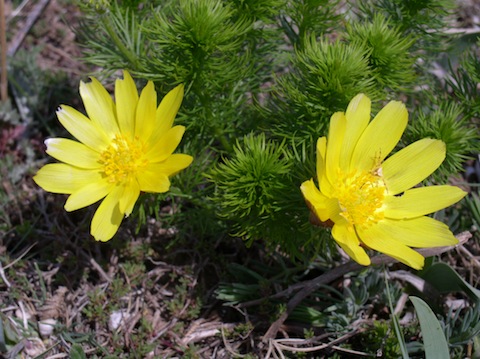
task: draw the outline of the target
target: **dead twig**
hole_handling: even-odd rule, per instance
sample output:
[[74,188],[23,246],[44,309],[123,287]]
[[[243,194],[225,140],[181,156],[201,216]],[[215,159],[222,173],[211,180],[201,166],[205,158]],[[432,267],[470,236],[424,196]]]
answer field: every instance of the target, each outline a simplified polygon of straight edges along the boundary
[[30,30],[42,13],[43,11],[50,1],[51,0],[40,0],[37,4],[28,15],[24,25],[21,28],[10,43],[10,45],[8,48],[7,54],[10,58],[15,54]]
[[12,40],[8,48],[7,55],[10,57],[14,56],[21,44],[33,25],[41,15],[45,8],[48,4],[50,0],[40,0],[28,15],[25,23],[18,32]]
[[375,354],[371,354],[358,351],[341,347],[334,345],[333,344],[332,349],[336,349],[334,350],[339,351],[347,353],[356,357],[360,356],[367,357],[377,357],[377,355]]
[[[316,352],[330,348],[339,348],[339,347],[335,345],[346,341],[360,332],[364,330],[361,329],[355,329],[350,332],[342,336],[327,343],[324,343],[320,345],[314,346],[305,347],[306,345],[310,345],[313,341],[310,339],[288,338],[284,339],[271,339],[269,342],[269,349],[265,358],[269,358],[271,353],[275,350],[279,353],[281,357],[284,357],[282,351],[284,350],[295,353],[309,353]],[[352,350],[350,353],[363,356],[376,356],[366,353]],[[340,348],[343,352],[343,348]]]
[[10,263],[3,268],[5,270],[14,265],[24,257],[37,243],[38,242],[36,242],[31,245],[18,257]]
[[109,283],[113,280],[93,258],[88,259],[90,263],[93,267],[104,280]]
[[462,246],[460,246],[456,248],[457,252],[461,253],[467,256],[470,260],[470,262],[478,268],[480,268],[480,261],[468,250],[464,247]]
[[7,279],[3,268],[1,262],[0,263],[0,276],[3,280],[6,286],[9,288],[11,287],[11,285],[9,281]]

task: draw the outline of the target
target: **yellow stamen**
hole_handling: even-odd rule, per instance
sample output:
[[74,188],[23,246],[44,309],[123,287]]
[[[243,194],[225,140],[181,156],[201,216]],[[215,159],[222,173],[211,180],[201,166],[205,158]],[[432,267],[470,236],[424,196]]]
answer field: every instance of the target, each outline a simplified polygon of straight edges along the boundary
[[103,151],[99,158],[104,167],[104,173],[110,183],[123,183],[131,180],[135,178],[136,174],[146,166],[148,162],[144,156],[145,152],[144,146],[137,137],[132,140],[125,136],[117,134],[107,149]]
[[351,223],[356,226],[368,226],[375,223],[384,218],[384,214],[381,209],[386,191],[385,185],[380,175],[381,171],[377,172],[361,171],[347,174],[340,172],[338,178],[338,182],[336,185],[336,192],[340,207],[342,211],[341,215]]

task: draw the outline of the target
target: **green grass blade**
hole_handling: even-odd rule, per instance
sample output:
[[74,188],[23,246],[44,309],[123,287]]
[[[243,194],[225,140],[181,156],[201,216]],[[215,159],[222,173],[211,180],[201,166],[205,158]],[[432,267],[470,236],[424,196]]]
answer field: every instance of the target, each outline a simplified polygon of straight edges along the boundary
[[385,275],[385,282],[387,293],[389,307],[394,328],[397,339],[399,344],[403,359],[409,359],[408,351],[398,318],[394,313],[394,309],[392,301],[390,289],[387,277],[389,276]]

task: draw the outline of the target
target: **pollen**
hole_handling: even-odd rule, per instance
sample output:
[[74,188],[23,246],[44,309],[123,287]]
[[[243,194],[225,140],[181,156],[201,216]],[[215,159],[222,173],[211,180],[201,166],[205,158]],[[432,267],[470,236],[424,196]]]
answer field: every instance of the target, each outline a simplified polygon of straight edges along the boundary
[[369,226],[376,223],[385,217],[382,208],[386,190],[384,182],[378,171],[372,172],[361,171],[349,174],[339,173],[338,181],[336,185],[336,191],[339,204],[342,212],[340,214],[353,225],[358,226]]
[[103,166],[103,171],[109,182],[119,184],[128,182],[135,178],[140,171],[149,163],[145,157],[145,149],[143,144],[137,137],[132,140],[125,136],[117,134],[107,149],[102,152],[100,156],[100,162]]

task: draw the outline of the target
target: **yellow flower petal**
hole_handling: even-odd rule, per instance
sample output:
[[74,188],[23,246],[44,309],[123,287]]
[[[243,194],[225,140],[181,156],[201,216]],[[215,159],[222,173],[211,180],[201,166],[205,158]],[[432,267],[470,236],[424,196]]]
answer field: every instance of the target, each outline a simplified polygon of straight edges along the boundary
[[322,137],[317,140],[317,180],[321,189],[321,192],[325,194],[331,194],[332,190],[332,186],[327,177],[326,172],[326,161],[327,141],[326,137]]
[[147,151],[146,155],[151,162],[160,162],[165,160],[169,156],[173,153],[178,146],[182,138],[185,131],[185,126],[175,126],[170,129]]
[[57,116],[60,122],[68,132],[81,142],[96,151],[103,151],[109,144],[110,140],[103,130],[97,126],[80,112],[69,106],[62,105],[57,112]]
[[152,81],[148,81],[147,85],[144,88],[141,93],[138,103],[136,111],[135,136],[136,136],[146,143],[148,141],[154,130],[155,124],[155,118],[157,99],[157,95]]
[[129,73],[127,71],[123,71],[124,79],[117,79],[115,85],[116,112],[120,131],[125,135],[129,135],[132,140],[135,132],[135,116],[138,99],[139,98],[137,89],[133,80]]
[[125,214],[126,216],[130,215],[138,198],[140,194],[140,189],[139,185],[137,181],[133,181],[127,185],[123,187],[123,192],[120,198],[119,205],[120,212]]
[[317,158],[316,159],[317,179],[320,184],[320,182],[322,177],[325,173],[325,163],[326,149],[327,141],[326,137],[322,137],[317,140],[316,153]]
[[385,207],[385,217],[396,219],[405,219],[417,217],[432,213],[447,207],[457,202],[464,197],[467,193],[455,186],[441,185],[443,186],[434,186],[415,188],[408,190],[401,196],[387,196],[384,201]]
[[379,112],[365,130],[359,139],[353,153],[350,168],[360,170],[370,170],[375,168],[393,149],[400,139],[406,127],[408,120],[408,113],[403,103],[396,101],[391,101]]
[[304,197],[308,202],[311,206],[324,207],[324,203],[328,198],[321,193],[316,186],[312,178],[309,180],[305,181],[301,184],[300,188],[302,193]]
[[447,225],[430,217],[423,216],[418,218],[403,220],[395,220],[386,218],[375,225],[374,233],[380,238],[385,238],[392,239],[410,247],[421,248],[425,248],[456,245],[458,241],[449,229]]
[[69,165],[60,163],[56,163],[54,164],[48,164],[41,168],[33,178],[36,183],[45,190],[54,193],[70,194],[87,185],[93,182],[99,181],[101,178],[101,174],[96,170],[83,169]]
[[176,87],[167,93],[165,97],[163,98],[156,111],[156,126],[155,131],[152,137],[155,138],[159,138],[162,136],[172,127],[175,116],[176,116],[182,102],[184,93],[184,86],[181,84]]
[[336,219],[340,211],[337,200],[330,198],[326,197],[323,193],[318,190],[314,183],[313,179],[303,182],[300,188],[305,199],[311,211],[315,213],[318,219],[323,222],[327,221],[329,219]]
[[374,225],[367,229],[363,228],[358,228],[357,231],[360,238],[363,243],[370,248],[387,255],[415,269],[422,269],[424,265],[424,257],[414,250],[402,243],[393,239],[390,234],[379,230],[378,226]]
[[48,147],[46,151],[49,155],[58,160],[74,166],[89,169],[100,168],[99,157],[99,153],[95,151],[83,144],[72,140],[60,138],[52,138],[45,140],[45,145]]
[[371,102],[369,98],[363,94],[359,94],[350,101],[345,114],[347,123],[346,130],[340,157],[340,168],[342,168],[348,173],[353,151],[360,137],[368,125],[370,120],[371,106]]
[[143,175],[137,179],[139,183],[141,191],[155,193],[164,193],[168,191],[170,187],[170,181],[167,175],[162,173],[158,173],[154,172],[153,167],[152,170],[146,170],[141,174]]
[[386,159],[382,166],[382,171],[389,194],[395,195],[413,187],[434,172],[438,168],[445,158],[446,152],[445,144],[441,140],[427,139],[423,139],[413,143]]
[[318,189],[314,183],[313,179],[307,180],[309,181],[304,181],[300,187],[303,196],[310,210],[315,213],[318,218],[322,221],[326,220],[330,217],[326,217],[324,213],[325,208],[325,204],[328,198],[321,193]]
[[97,79],[91,77],[91,82],[88,83],[80,82],[80,92],[88,117],[111,138],[117,133],[119,132],[117,121],[115,115],[116,114],[115,105],[110,95]]
[[183,154],[173,154],[165,160],[159,163],[152,164],[149,168],[154,171],[163,173],[170,177],[176,174],[182,170],[188,167],[193,161],[193,157],[189,155]]
[[[326,159],[325,163],[326,175],[327,178],[330,183],[335,183],[337,179],[340,159],[340,155],[342,150],[346,127],[346,120],[345,116],[343,112],[337,112],[332,115],[330,122],[326,153]],[[322,186],[322,192],[325,190]]]
[[124,216],[119,209],[119,202],[123,189],[120,187],[116,187],[113,191],[109,193],[99,206],[93,217],[91,225],[91,233],[97,241],[100,241],[104,242],[110,240],[116,233],[122,221]]
[[113,186],[105,180],[103,178],[102,180],[94,182],[80,188],[69,196],[65,204],[65,211],[73,211],[90,205],[100,200],[106,196],[111,190]]
[[360,264],[366,266],[371,264],[370,258],[365,251],[360,245],[360,242],[358,238],[354,228],[350,226],[346,225],[335,224],[332,230],[332,234],[335,240],[348,255],[354,260]]

